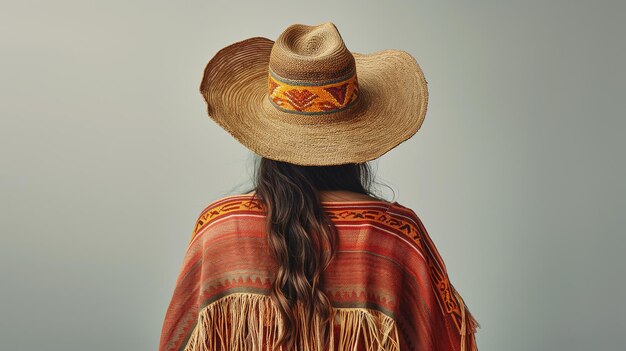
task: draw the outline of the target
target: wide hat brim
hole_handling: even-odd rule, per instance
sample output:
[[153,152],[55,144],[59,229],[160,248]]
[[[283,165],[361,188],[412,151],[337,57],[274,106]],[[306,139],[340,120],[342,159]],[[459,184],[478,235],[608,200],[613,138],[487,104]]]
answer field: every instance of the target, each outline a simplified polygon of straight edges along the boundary
[[270,55],[274,41],[263,37],[253,37],[230,45],[218,51],[205,68],[200,90],[206,102],[209,116],[243,145],[258,155],[271,159],[301,165],[334,165],[352,163],[361,163],[378,158],[411,137],[420,129],[426,114],[428,99],[427,82],[419,65],[413,56],[402,50],[385,50],[368,54],[352,53],[355,60],[359,91],[359,97],[353,105],[346,109],[334,113],[314,115],[295,114],[277,109],[268,99],[268,72]]

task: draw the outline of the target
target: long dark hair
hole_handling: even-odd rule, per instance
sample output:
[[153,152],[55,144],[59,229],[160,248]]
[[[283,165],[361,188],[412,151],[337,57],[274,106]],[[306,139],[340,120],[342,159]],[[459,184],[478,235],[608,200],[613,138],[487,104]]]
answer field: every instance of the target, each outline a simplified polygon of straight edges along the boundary
[[[369,163],[359,163],[328,166],[302,166],[261,157],[257,159],[258,164],[254,171],[254,196],[265,206],[267,218],[268,245],[277,262],[278,270],[272,284],[271,297],[282,317],[284,333],[279,337],[275,349],[285,344],[290,351],[307,342],[303,336],[318,332],[324,344],[324,349],[328,349],[330,332],[332,325],[332,308],[329,300],[321,288],[320,279],[321,274],[335,256],[337,239],[335,228],[320,204],[319,191],[328,190],[343,190],[368,195],[376,199],[385,200],[372,192],[372,186],[375,181]],[[301,325],[308,326],[309,330],[298,330]],[[319,323],[312,322],[317,315]],[[318,325],[320,329],[314,330]]]

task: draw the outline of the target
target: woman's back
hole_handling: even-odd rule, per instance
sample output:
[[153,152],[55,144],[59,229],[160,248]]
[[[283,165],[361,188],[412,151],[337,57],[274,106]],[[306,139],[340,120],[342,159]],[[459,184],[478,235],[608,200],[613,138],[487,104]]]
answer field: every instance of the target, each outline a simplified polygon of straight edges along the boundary
[[274,40],[255,36],[220,49],[206,65],[200,86],[209,117],[260,158],[253,181],[253,194],[226,197],[211,204],[199,216],[163,326],[160,350],[366,350],[476,351],[473,332],[478,325],[449,281],[442,261],[416,213],[396,202],[390,203],[378,198],[369,163],[413,136],[420,128],[427,112],[428,96],[427,82],[417,60],[406,51],[389,49],[369,54],[349,52],[335,24],[327,22],[316,25],[292,24]]
[[[476,324],[448,279],[444,263],[420,220],[414,211],[396,202],[361,200],[357,201],[322,201],[323,208],[337,230],[338,242],[336,255],[321,275],[321,287],[333,306],[335,320],[331,344],[335,350],[365,350],[371,347],[376,350],[461,350],[475,347],[473,334]],[[278,268],[267,245],[266,216],[261,203],[250,194],[225,197],[208,205],[198,218],[164,322],[160,350],[269,350],[278,335],[279,317],[269,296],[272,280]],[[309,345],[299,345],[298,350],[318,350],[316,334],[303,337]],[[306,319],[300,318],[296,329],[307,332]],[[462,332],[468,335],[462,339]]]

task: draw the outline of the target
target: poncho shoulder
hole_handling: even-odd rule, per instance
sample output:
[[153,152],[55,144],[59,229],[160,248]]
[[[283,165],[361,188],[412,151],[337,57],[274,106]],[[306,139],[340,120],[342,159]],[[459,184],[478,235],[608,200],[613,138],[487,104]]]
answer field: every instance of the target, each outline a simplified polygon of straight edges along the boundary
[[[449,279],[444,262],[420,219],[413,210],[396,202],[368,201],[324,202],[323,206],[336,228],[339,237],[337,254],[322,276],[322,287],[332,304],[335,323],[331,333],[331,350],[371,350],[468,351],[477,350],[474,334],[480,326]],[[279,333],[279,315],[269,296],[276,265],[266,243],[265,214],[259,202],[250,195],[238,195],[222,198],[207,205],[197,218],[163,323],[159,351],[255,350],[269,350]],[[299,350],[320,350],[316,336],[311,334],[309,344],[300,346]]]

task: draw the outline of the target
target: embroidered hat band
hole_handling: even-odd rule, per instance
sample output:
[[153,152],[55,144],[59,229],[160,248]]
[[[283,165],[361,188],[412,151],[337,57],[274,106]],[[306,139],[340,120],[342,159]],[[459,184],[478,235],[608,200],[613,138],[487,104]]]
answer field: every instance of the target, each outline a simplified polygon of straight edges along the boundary
[[355,69],[351,74],[343,78],[328,81],[318,82],[313,82],[295,81],[279,76],[269,68],[268,96],[273,105],[280,110],[287,112],[301,114],[323,114],[336,112],[344,109],[352,105],[358,99],[358,83]]

